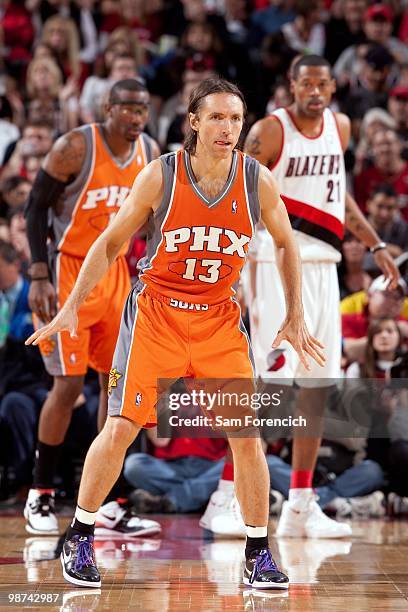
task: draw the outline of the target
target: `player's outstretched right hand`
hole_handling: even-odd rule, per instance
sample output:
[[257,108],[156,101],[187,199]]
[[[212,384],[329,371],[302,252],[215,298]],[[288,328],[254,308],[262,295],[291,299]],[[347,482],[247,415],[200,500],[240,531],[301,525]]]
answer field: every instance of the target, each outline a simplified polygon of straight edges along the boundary
[[49,323],[36,331],[25,341],[25,345],[31,345],[29,344],[37,345],[42,341],[62,331],[68,331],[72,337],[76,337],[76,332],[78,324],[78,318],[76,309],[73,307],[66,307],[66,304]]

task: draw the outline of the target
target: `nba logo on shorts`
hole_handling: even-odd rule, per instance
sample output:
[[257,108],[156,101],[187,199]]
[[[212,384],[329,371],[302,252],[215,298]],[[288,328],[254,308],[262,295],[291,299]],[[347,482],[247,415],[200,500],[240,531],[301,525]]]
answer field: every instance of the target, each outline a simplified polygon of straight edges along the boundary
[[142,399],[142,395],[139,391],[136,395],[135,401],[135,405],[138,406],[140,406]]
[[234,199],[232,202],[232,213],[236,213],[237,211],[237,201]]

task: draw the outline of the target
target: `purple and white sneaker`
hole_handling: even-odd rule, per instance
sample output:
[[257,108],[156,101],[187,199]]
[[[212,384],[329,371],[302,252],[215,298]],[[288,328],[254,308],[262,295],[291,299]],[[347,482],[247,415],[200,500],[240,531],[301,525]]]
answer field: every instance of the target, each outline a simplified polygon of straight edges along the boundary
[[289,578],[279,570],[275,562],[269,549],[263,549],[254,552],[250,557],[246,559],[244,571],[243,581],[245,585],[260,589],[288,589],[289,583]]
[[99,588],[101,585],[101,580],[99,572],[96,566],[94,547],[94,537],[90,535],[76,535],[64,542],[61,557],[61,562],[63,570],[63,575],[66,581],[78,586]]

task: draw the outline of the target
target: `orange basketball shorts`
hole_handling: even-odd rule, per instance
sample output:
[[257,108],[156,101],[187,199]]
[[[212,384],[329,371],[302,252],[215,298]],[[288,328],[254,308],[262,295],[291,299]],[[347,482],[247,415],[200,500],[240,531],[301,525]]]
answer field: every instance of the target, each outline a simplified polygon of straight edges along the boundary
[[[40,343],[40,350],[47,370],[52,376],[65,375],[81,375],[85,374],[89,366],[102,373],[108,373],[110,369],[118,335],[123,307],[130,290],[130,280],[126,261],[124,257],[119,257],[111,267],[106,275],[96,286],[80,308],[78,312],[79,323],[76,338],[71,338],[69,332],[62,332]],[[59,253],[54,266],[54,285],[56,289],[58,310],[62,307],[73,288],[83,262],[83,259]],[[43,326],[42,322],[37,320],[37,326]]]
[[144,287],[141,291],[134,288],[129,295],[123,313],[120,331],[110,375],[108,415],[113,416],[124,416],[141,426],[151,427],[157,423],[156,411],[158,379],[176,380],[181,377],[204,379],[254,379],[254,372],[251,346],[241,319],[239,305],[230,298],[217,305],[209,305],[207,310],[197,310],[198,305],[170,299]]

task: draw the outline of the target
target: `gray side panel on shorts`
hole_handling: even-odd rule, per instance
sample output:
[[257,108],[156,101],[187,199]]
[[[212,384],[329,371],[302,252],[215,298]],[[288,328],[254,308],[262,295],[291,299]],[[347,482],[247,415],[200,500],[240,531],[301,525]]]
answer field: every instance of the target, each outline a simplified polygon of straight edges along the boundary
[[[64,369],[59,350],[58,333],[49,338],[50,347],[55,346],[48,354],[41,353],[42,358],[46,369],[49,375],[54,376],[60,376],[64,375]],[[53,251],[49,253],[49,266],[51,273],[52,282],[55,289],[57,286],[57,276],[58,254]],[[40,322],[38,327],[42,327],[47,323]],[[56,299],[58,300],[58,293],[56,289]],[[58,301],[57,302],[58,307]]]
[[244,167],[248,198],[250,211],[253,225],[255,226],[258,222],[260,218],[260,206],[258,194],[259,165],[259,162],[252,157],[246,156],[245,159],[245,169]]
[[129,359],[132,347],[132,341],[133,331],[137,316],[137,297],[141,292],[134,287],[129,294],[123,310],[119,333],[112,362],[112,368],[109,376],[110,380],[110,393],[108,401],[108,414],[111,416],[117,416],[121,414],[122,400],[123,393],[127,376],[128,359]]
[[85,139],[85,153],[84,162],[81,170],[77,177],[66,188],[62,197],[55,207],[50,211],[55,243],[59,244],[66,229],[71,222],[74,209],[91,169],[92,161],[92,156],[93,138],[91,125],[86,125],[74,130],[82,133]]
[[138,262],[138,270],[142,271],[149,267],[153,256],[155,254],[162,237],[161,232],[161,227],[168,210],[170,203],[173,185],[175,178],[175,169],[176,153],[168,153],[160,157],[163,173],[163,196],[161,204],[154,214],[150,216],[148,224],[147,235],[147,249],[146,256]]

